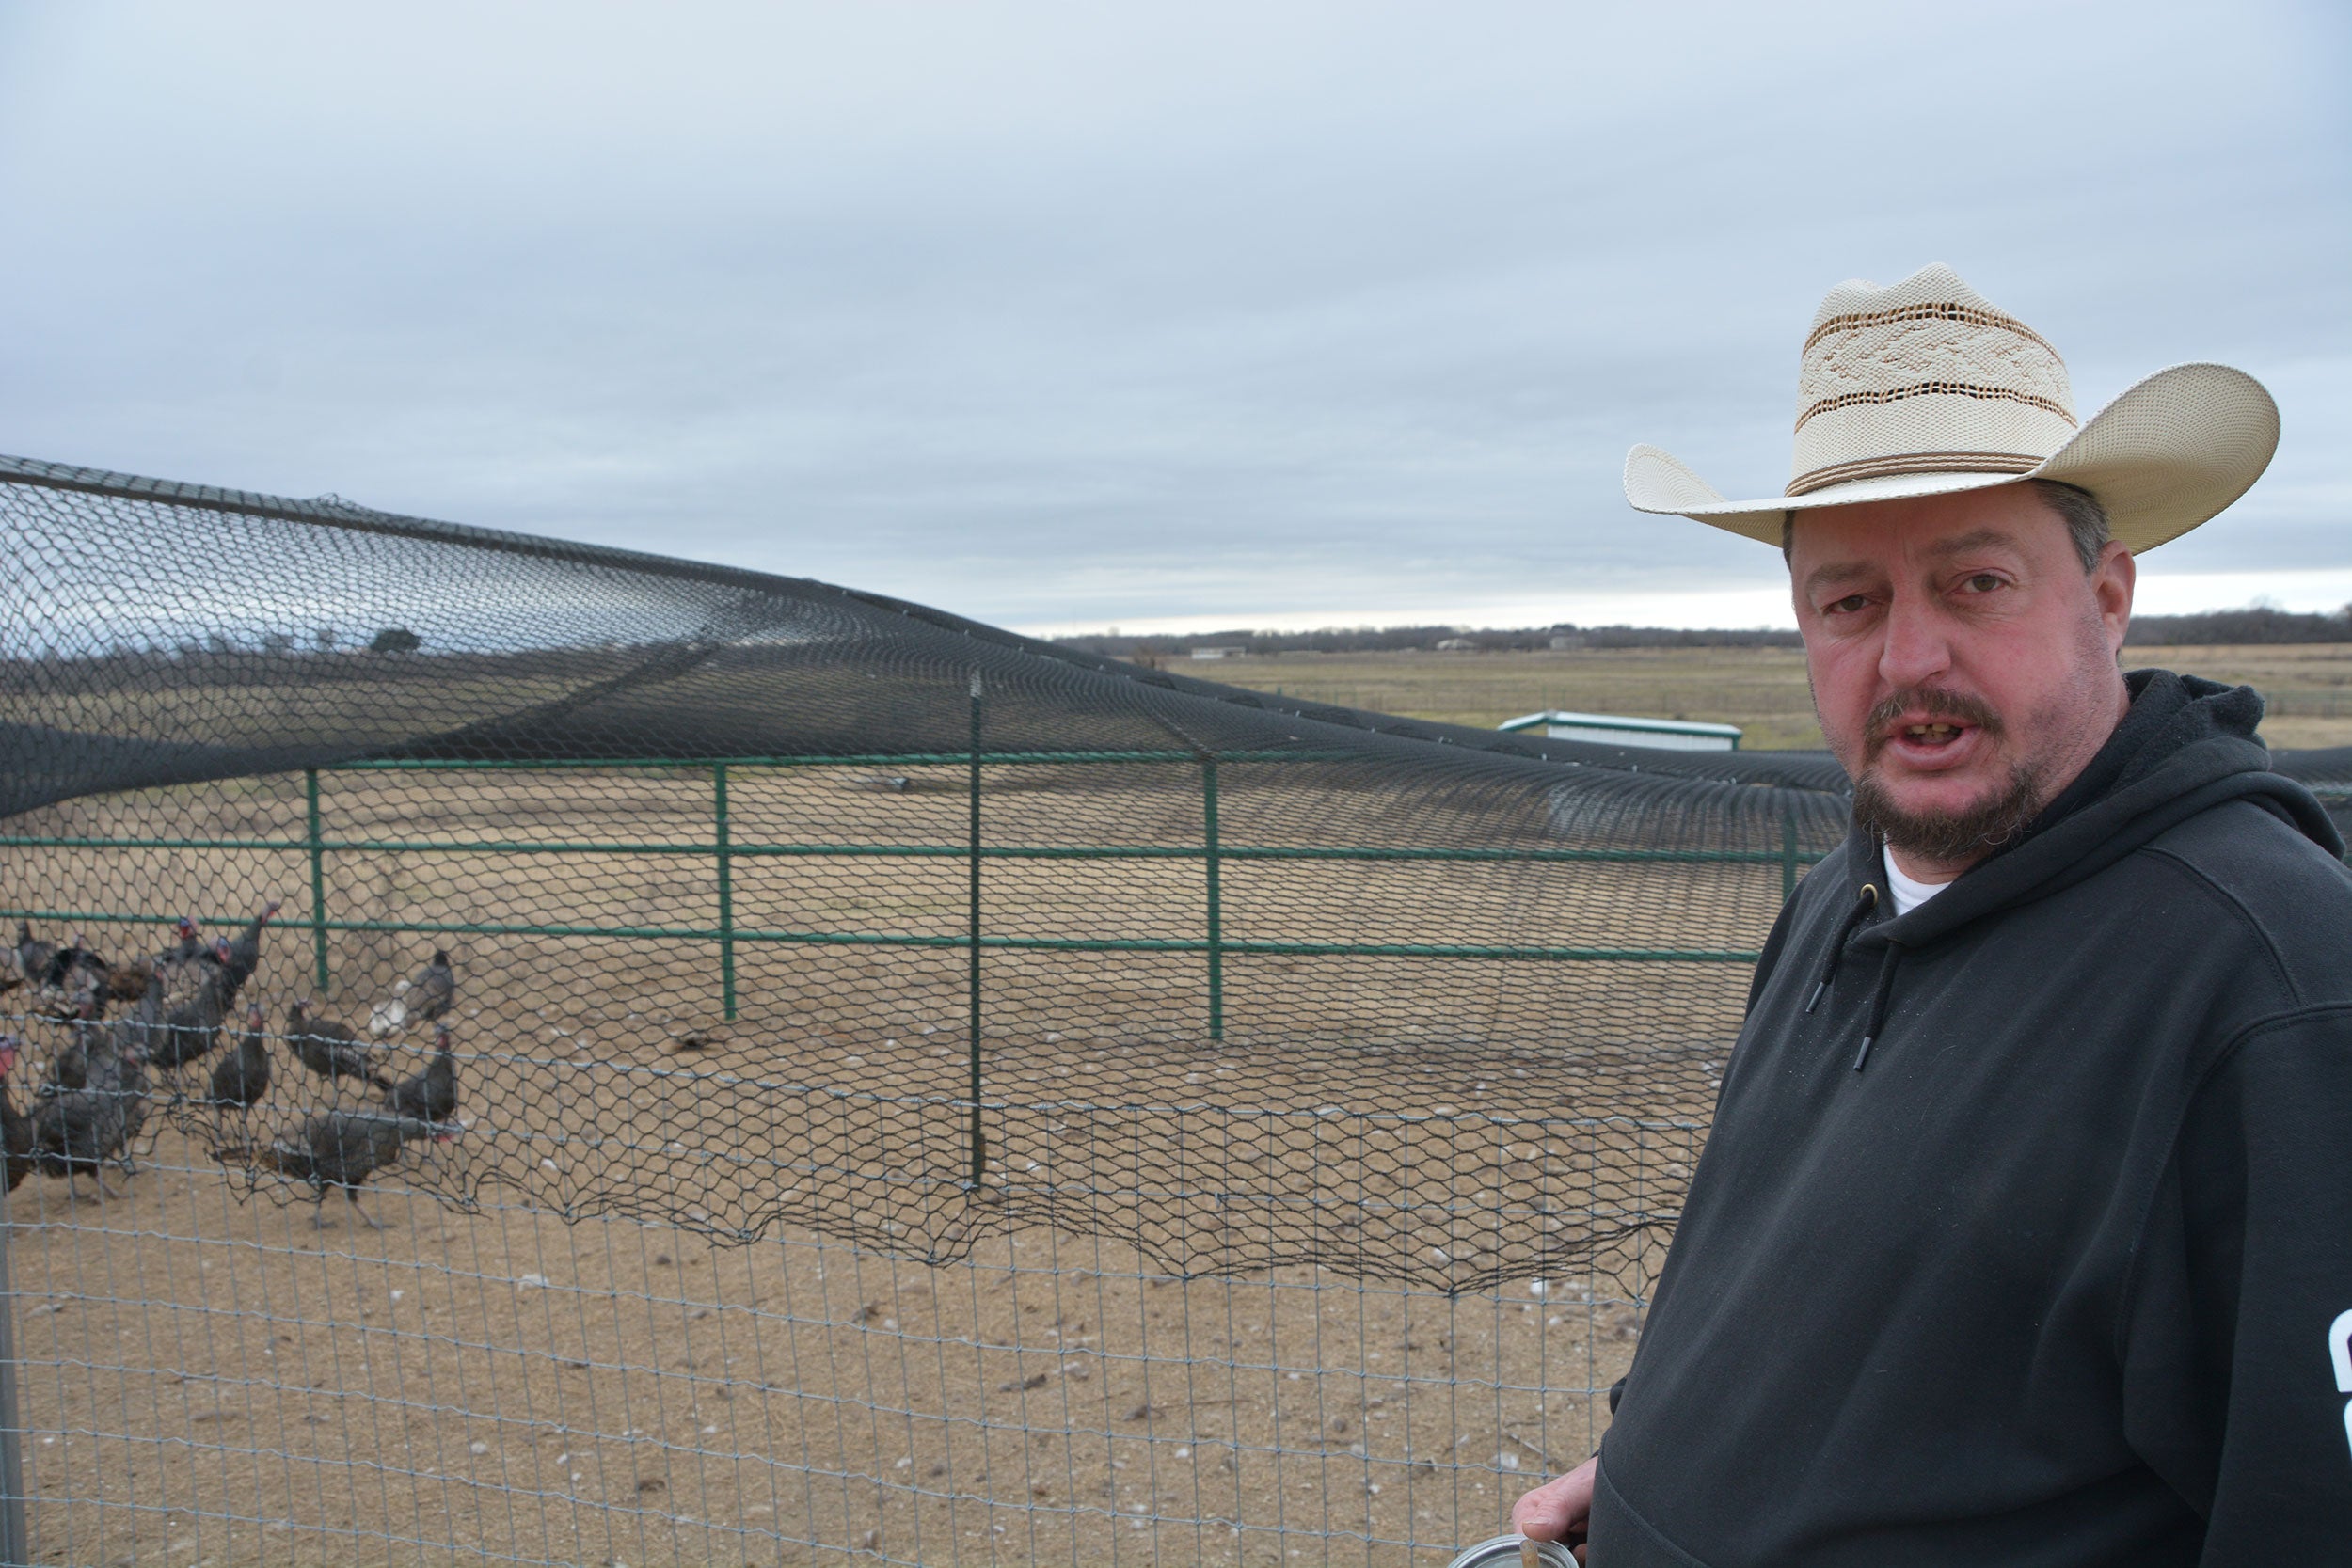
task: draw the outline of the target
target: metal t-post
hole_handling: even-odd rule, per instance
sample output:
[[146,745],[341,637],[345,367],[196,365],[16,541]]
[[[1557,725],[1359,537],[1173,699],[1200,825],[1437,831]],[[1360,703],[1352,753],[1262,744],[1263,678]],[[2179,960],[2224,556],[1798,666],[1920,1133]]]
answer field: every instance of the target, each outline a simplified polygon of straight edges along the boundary
[[980,1101],[982,1091],[981,911],[981,816],[983,680],[977,669],[970,680],[970,740],[968,793],[968,931],[967,958],[971,1186],[977,1191],[985,1177],[986,1149]]
[[13,1285],[9,1268],[8,1244],[12,1222],[4,1183],[0,1183],[0,1564],[8,1568],[28,1568],[31,1563],[21,1444],[22,1427],[13,1331]]
[[723,762],[713,765],[719,938],[722,965],[723,1016],[729,1022],[736,1020],[738,1009],[728,795],[728,766]]
[[323,838],[318,769],[306,769],[307,836],[310,879],[310,919],[313,940],[316,989],[322,1000],[327,995],[329,985],[327,937],[326,922]]
[[1222,1040],[1224,1032],[1224,988],[1221,920],[1221,870],[1216,760],[1213,754],[1202,760],[1206,889],[1206,946],[1210,1039]]

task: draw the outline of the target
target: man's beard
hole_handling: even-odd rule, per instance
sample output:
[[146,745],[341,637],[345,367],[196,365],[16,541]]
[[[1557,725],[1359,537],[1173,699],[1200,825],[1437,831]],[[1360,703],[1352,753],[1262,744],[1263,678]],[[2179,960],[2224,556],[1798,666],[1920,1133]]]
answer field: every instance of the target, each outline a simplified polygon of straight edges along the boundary
[[2013,763],[2008,784],[1958,811],[1914,813],[1899,806],[1880,777],[1874,761],[1884,743],[1874,737],[1904,712],[1920,708],[1933,718],[1963,721],[1983,731],[1988,739],[1998,740],[2004,731],[2000,716],[1980,701],[1962,694],[1927,690],[1895,692],[1872,709],[1865,733],[1870,736],[1867,763],[1855,784],[1851,814],[1856,826],[1911,858],[1942,863],[1971,863],[2012,841],[2040,813],[2046,802],[2039,771]]

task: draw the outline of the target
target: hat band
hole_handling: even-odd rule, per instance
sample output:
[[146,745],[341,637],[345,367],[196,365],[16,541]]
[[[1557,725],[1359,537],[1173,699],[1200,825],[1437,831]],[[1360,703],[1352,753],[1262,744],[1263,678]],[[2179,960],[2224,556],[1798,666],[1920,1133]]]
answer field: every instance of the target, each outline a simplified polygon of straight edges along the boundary
[[1807,337],[1800,353],[1809,353],[1824,339],[1834,335],[1919,322],[1947,322],[2010,333],[2037,344],[2055,360],[2060,359],[2056,348],[2020,320],[1984,305],[1970,305],[1953,301],[1916,302],[1876,310],[1841,313],[1820,321]]
[[1851,391],[1821,398],[1804,408],[1799,415],[1794,428],[1799,431],[1819,416],[1852,406],[1890,404],[1921,396],[1950,395],[2019,404],[2054,415],[2071,427],[2078,426],[2072,409],[2063,401],[2029,391],[1952,380],[1929,380],[1891,389]]
[[1944,452],[1901,454],[1856,460],[1820,467],[1791,479],[1784,494],[1790,499],[1851,481],[1896,475],[1963,472],[2026,474],[2042,466],[2046,457],[2009,452],[1975,451],[1949,451]]

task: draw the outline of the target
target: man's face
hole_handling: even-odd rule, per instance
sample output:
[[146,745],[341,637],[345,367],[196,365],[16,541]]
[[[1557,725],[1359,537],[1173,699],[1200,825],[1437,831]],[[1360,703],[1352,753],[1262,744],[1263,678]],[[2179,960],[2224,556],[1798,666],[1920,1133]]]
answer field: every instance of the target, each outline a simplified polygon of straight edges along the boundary
[[1799,512],[1790,546],[1791,585],[1818,713],[1830,749],[1856,784],[1858,815],[1877,824],[1915,873],[1952,873],[1974,863],[2079,774],[2111,733],[2128,704],[2115,657],[2128,620],[2135,573],[2130,554],[2113,544],[2086,575],[2062,520],[2030,486],[2022,483],[1943,496]]

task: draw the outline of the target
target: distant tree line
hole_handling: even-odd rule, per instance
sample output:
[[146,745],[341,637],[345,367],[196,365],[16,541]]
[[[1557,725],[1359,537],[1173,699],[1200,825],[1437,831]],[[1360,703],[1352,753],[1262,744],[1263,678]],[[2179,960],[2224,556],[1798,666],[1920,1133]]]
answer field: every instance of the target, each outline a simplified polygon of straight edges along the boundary
[[2180,645],[2352,642],[2352,605],[2329,613],[2297,613],[2271,608],[2255,607],[2177,615],[2137,615],[2131,623],[2125,641],[2132,644]]
[[1467,640],[1479,651],[1545,650],[1560,639],[1576,647],[1645,647],[1801,646],[1795,631],[1765,629],[1696,629],[1616,626],[1584,627],[1565,624],[1543,628],[1466,628],[1445,626],[1334,628],[1299,632],[1266,632],[1240,628],[1171,637],[1107,633],[1057,639],[1058,644],[1101,656],[1128,659],[1188,656],[1193,647],[1234,647],[1257,657],[1296,652],[1333,653],[1391,652],[1435,649],[1438,643]]
[[1797,631],[1761,628],[1707,629],[1642,627],[1621,626],[1588,628],[1583,634],[1586,646],[1601,648],[1751,647],[1801,648],[1803,640]]
[[[1298,652],[1327,653],[1395,652],[1436,649],[1440,642],[1467,641],[1479,651],[1546,650],[1560,642],[1584,648],[1640,648],[1801,647],[1797,631],[1763,628],[1703,629],[1560,625],[1540,628],[1468,628],[1441,626],[1336,628],[1299,632],[1266,632],[1242,628],[1173,637],[1110,633],[1057,639],[1061,645],[1102,656],[1151,663],[1168,657],[1188,657],[1193,647],[1239,647],[1254,657]],[[2126,641],[2146,646],[2338,642],[2352,641],[2352,605],[2329,613],[2302,613],[2258,606],[2179,615],[2138,615],[2132,621]]]

